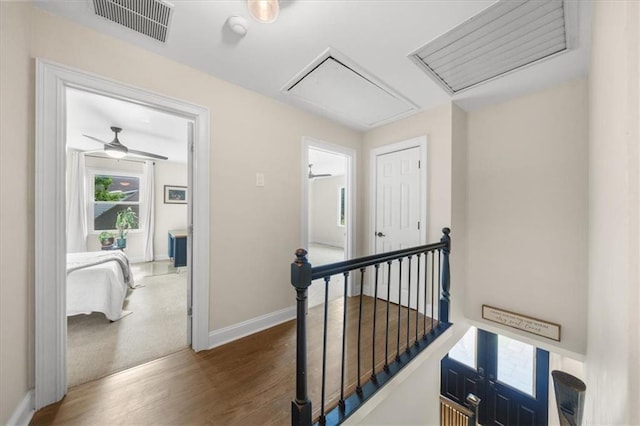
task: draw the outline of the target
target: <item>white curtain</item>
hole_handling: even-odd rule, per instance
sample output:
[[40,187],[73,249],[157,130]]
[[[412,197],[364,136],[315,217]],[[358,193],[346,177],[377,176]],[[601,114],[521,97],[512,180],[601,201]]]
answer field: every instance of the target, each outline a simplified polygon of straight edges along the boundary
[[87,227],[86,214],[87,210],[86,197],[86,179],[85,156],[83,152],[71,149],[67,149],[67,154],[66,204],[67,216],[66,229],[67,237],[67,253],[87,252]]
[[142,193],[143,199],[141,217],[141,226],[143,227],[144,235],[144,261],[153,261],[154,257],[154,253],[155,207],[155,171],[154,162],[150,161],[145,161],[143,168],[144,170],[144,187]]

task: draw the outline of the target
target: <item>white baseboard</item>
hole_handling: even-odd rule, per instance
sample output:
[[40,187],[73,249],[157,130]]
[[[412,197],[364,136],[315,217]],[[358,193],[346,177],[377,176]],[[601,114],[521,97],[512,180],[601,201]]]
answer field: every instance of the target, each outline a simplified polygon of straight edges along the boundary
[[295,318],[296,314],[296,307],[292,306],[287,308],[267,314],[239,323],[217,330],[215,330],[209,333],[209,349],[211,349],[274,326]]
[[154,255],[154,260],[157,261],[161,261],[168,260],[170,259],[168,255],[166,254],[162,255]]
[[23,399],[17,407],[8,421],[6,426],[28,426],[35,412],[34,390],[29,390]]

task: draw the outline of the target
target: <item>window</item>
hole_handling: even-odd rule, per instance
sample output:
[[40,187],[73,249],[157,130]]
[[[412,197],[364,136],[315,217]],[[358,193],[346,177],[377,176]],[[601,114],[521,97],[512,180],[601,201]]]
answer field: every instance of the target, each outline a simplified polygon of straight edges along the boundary
[[[115,230],[115,225],[118,212],[125,209],[130,208],[139,218],[140,210],[140,176],[118,172],[113,174],[94,172],[90,174],[91,178],[91,211],[89,217],[92,222],[89,227],[94,231]],[[138,222],[131,229],[139,229],[139,222]]]
[[345,195],[346,191],[344,186],[339,188],[338,201],[338,226],[345,226],[346,221],[345,216]]
[[534,346],[500,335],[499,334],[497,356],[498,360],[497,367],[497,377],[499,381],[515,388],[527,394],[535,397],[534,385],[535,365],[535,355],[536,351]]
[[477,331],[476,327],[471,327],[462,338],[450,351],[448,355],[453,359],[475,369],[477,368]]

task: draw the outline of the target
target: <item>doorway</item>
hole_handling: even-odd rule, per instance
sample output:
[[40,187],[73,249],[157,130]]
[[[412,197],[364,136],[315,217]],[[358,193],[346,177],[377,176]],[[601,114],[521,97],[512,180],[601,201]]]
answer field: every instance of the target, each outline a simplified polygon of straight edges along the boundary
[[151,107],[186,118],[194,123],[193,142],[189,149],[200,160],[192,166],[192,181],[190,198],[193,202],[193,221],[189,229],[192,250],[193,314],[192,348],[197,351],[209,348],[209,229],[210,225],[209,122],[209,112],[206,108],[180,101],[47,61],[36,59],[36,142],[35,221],[35,408],[38,409],[62,399],[67,390],[66,357],[66,230],[65,149],[66,143],[65,88],[73,88]]
[[[378,148],[372,151],[371,164],[371,188],[372,198],[371,241],[372,253],[377,254],[418,246],[426,243],[427,214],[426,209],[427,190],[426,153],[426,137],[420,137]],[[409,303],[408,288],[408,277],[405,273],[401,278],[401,282],[394,278],[388,283],[384,280],[379,287],[378,296],[386,300],[386,294],[391,302],[405,306]],[[390,274],[386,262],[382,267],[382,276],[398,277],[398,263],[392,263]],[[410,308],[424,311],[421,301],[413,300]]]
[[534,425],[546,425],[548,420],[549,352],[511,338],[471,327],[465,335],[441,361],[441,394],[464,406],[467,395],[471,392],[480,398],[478,422],[484,425],[511,425],[515,426]]
[[[191,291],[190,262],[186,259],[169,258],[168,234],[180,232],[188,240],[187,227],[192,222],[187,197],[181,200],[167,199],[167,188],[174,194],[189,193],[189,120],[151,107],[73,88],[65,88],[67,166],[66,180],[67,196],[67,259],[78,265],[78,269],[67,274],[66,288],[67,298],[67,384],[71,387],[165,356],[188,347],[191,343],[188,295]],[[125,156],[112,157],[105,149],[116,136],[110,126],[118,126],[117,139],[129,149]],[[131,220],[118,231],[119,219],[125,212]],[[115,261],[121,257],[128,260],[129,269]],[[96,265],[94,259],[112,259]]]
[[[354,242],[355,216],[354,212],[355,186],[355,152],[351,149],[307,138],[303,142],[303,230],[303,247],[307,248],[309,262],[314,266],[334,263],[350,258],[354,250]],[[308,301],[309,307],[324,303],[324,285],[317,284],[309,288]],[[344,293],[344,286],[339,283],[343,278],[337,277],[332,280],[329,290],[328,301],[341,297]]]

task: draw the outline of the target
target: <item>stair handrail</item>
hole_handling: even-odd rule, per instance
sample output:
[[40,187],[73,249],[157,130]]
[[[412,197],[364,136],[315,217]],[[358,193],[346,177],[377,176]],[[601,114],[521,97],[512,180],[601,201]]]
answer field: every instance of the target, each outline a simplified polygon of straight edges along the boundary
[[[296,260],[291,264],[291,283],[296,291],[296,328],[297,332],[296,349],[296,394],[291,407],[291,417],[292,425],[312,425],[312,406],[307,389],[307,334],[306,319],[307,309],[307,291],[313,280],[322,279],[328,284],[331,276],[342,273],[346,278],[351,271],[360,271],[360,315],[362,311],[362,290],[364,273],[367,267],[375,265],[376,273],[381,264],[386,263],[390,265],[396,259],[400,264],[400,273],[402,273],[402,259],[408,257],[409,275],[409,286],[411,275],[411,258],[416,254],[418,261],[418,274],[420,270],[420,255],[425,254],[425,274],[427,266],[427,254],[432,252],[432,287],[433,289],[434,255],[438,252],[438,316],[437,326],[438,332],[434,332],[433,323],[433,302],[431,321],[431,336],[427,336],[425,325],[424,330],[424,342],[418,342],[418,327],[416,323],[415,354],[411,355],[406,361],[402,361],[398,353],[395,366],[387,366],[385,357],[385,377],[379,380],[375,378],[375,363],[373,375],[370,381],[361,386],[360,381],[360,365],[358,360],[358,386],[356,390],[359,401],[353,404],[341,396],[340,405],[341,413],[335,421],[339,423],[351,413],[404,366],[408,362],[450,326],[449,319],[450,293],[450,272],[449,259],[451,247],[450,228],[444,228],[440,242],[368,256],[316,267],[312,267],[307,258],[307,251],[301,248],[295,251]],[[325,328],[323,356],[326,357],[326,316],[327,290],[325,290]],[[324,413],[320,413],[320,423],[324,424],[327,420]],[[406,351],[409,355],[409,328],[406,334],[407,342]],[[423,315],[426,320],[426,281],[425,284],[425,311]],[[398,352],[400,349],[400,329],[398,329]],[[343,329],[343,371],[344,369],[344,327]],[[367,388],[363,391],[372,381],[376,389]],[[324,387],[321,404],[324,407]],[[343,321],[346,322],[346,303]],[[358,346],[360,341],[360,332],[358,328]],[[415,308],[416,318],[418,318],[418,308]],[[397,313],[400,320],[400,306]],[[323,387],[324,385],[324,364],[323,366]],[[345,300],[347,293],[345,280]],[[387,307],[387,325],[389,320]],[[375,334],[375,316],[374,318],[374,336]],[[376,293],[377,291],[377,274],[376,276]]]

